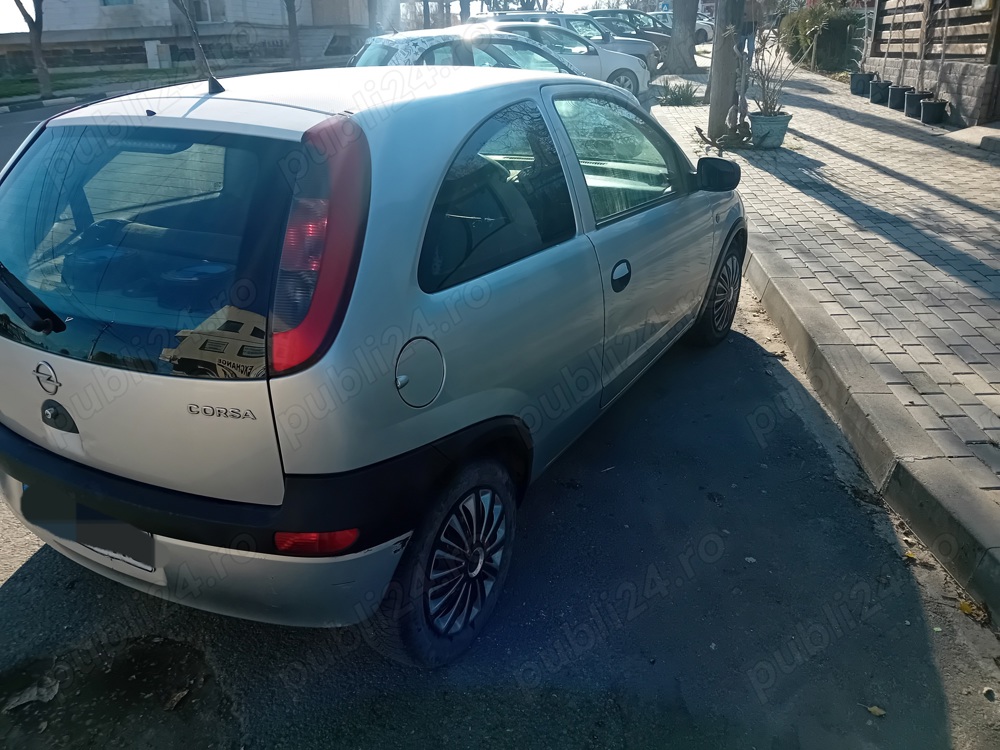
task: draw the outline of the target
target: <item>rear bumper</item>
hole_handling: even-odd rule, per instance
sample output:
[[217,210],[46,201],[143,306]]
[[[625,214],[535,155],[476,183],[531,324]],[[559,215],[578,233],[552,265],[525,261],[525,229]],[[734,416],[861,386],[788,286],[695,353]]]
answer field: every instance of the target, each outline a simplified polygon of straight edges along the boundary
[[[301,626],[344,626],[363,620],[375,610],[394,573],[406,543],[451,467],[500,439],[530,441],[525,426],[509,417],[482,422],[420,449],[356,471],[338,474],[287,476],[283,504],[275,506],[217,500],[135,482],[81,464],[55,454],[0,425],[0,490],[20,522],[59,552],[102,575],[161,598],[208,611],[260,621]],[[153,546],[153,570],[148,571],[76,543],[73,533],[82,508],[150,535]],[[273,535],[278,531],[332,531],[359,528],[358,551],[327,558],[304,558],[276,554]],[[523,478],[530,477],[530,458]]]
[[334,627],[351,625],[367,619],[378,605],[392,577],[409,535],[404,535],[367,550],[333,558],[303,558],[264,554],[245,549],[216,547],[153,535],[154,568],[151,572],[59,536],[27,520],[22,507],[22,483],[5,474],[1,480],[4,499],[20,522],[58,552],[96,573],[156,597],[209,612],[275,624],[312,627]]

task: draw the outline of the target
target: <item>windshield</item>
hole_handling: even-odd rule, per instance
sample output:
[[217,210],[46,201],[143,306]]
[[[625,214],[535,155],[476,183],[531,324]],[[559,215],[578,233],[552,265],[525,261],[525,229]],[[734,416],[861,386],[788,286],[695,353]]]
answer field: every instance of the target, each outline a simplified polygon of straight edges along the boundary
[[0,336],[69,357],[161,374],[238,378],[261,377],[266,370],[264,345],[273,267],[291,191],[279,170],[279,159],[292,145],[244,136],[112,125],[45,129],[0,186],[0,221],[5,230],[0,263],[65,324],[65,330],[44,334],[27,326],[10,306],[0,301]]

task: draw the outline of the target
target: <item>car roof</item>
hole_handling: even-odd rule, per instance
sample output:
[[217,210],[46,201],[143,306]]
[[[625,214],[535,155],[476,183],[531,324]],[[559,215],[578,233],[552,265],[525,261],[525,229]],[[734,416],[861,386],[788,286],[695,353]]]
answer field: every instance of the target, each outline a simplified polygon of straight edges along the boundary
[[443,28],[433,28],[412,30],[379,35],[372,38],[368,41],[390,42],[398,40],[423,40],[434,39],[449,40],[462,37],[466,35],[480,35],[484,33],[482,24],[467,24]]
[[417,102],[478,92],[495,92],[509,87],[513,96],[549,83],[566,82],[569,77],[561,74],[508,68],[460,67],[438,68],[446,74],[431,73],[427,67],[414,68],[420,78],[402,76],[400,67],[357,67],[307,70],[250,75],[221,79],[225,92],[209,95],[207,82],[202,81],[148,90],[103,100],[65,112],[49,121],[49,127],[76,125],[121,126],[156,126],[238,133],[299,141],[304,132],[335,114],[344,113],[357,115],[394,104],[391,96],[373,95],[369,92],[387,92],[408,102]]

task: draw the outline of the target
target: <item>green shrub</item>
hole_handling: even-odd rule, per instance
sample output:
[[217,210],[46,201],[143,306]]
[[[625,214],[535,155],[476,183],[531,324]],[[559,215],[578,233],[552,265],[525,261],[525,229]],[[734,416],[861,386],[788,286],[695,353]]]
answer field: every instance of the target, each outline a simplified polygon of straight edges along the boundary
[[[848,38],[848,28],[864,22],[856,12],[846,7],[837,7],[831,4],[821,4],[790,13],[782,20],[779,32],[782,46],[794,60],[810,48],[816,35],[815,61],[819,69],[843,69],[850,63],[853,40]],[[803,62],[811,65],[813,58],[811,50]]]
[[698,85],[689,82],[674,84],[667,84],[664,89],[664,92],[661,98],[661,104],[665,106],[693,106],[699,103],[697,95]]
[[795,60],[801,53],[802,48],[799,39],[798,32],[799,18],[802,11],[793,11],[784,16],[779,27],[779,39],[783,48]]

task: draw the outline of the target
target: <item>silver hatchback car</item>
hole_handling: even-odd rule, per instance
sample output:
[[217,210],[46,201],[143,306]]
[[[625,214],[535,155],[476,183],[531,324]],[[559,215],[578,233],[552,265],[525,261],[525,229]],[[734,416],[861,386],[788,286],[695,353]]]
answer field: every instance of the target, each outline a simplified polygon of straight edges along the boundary
[[212,93],[200,82],[85,105],[41,124],[0,176],[0,215],[6,234],[0,253],[0,465],[4,498],[20,521],[56,550],[93,571],[150,594],[212,612],[289,625],[342,626],[362,622],[417,664],[443,665],[467,648],[491,615],[510,569],[519,503],[528,486],[677,339],[712,345],[726,338],[737,306],[746,235],[736,164],[704,157],[695,169],[661,128],[616,87],[589,79],[524,71],[430,66],[309,71],[228,79]]

